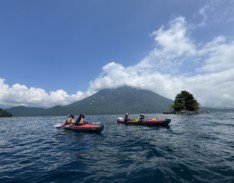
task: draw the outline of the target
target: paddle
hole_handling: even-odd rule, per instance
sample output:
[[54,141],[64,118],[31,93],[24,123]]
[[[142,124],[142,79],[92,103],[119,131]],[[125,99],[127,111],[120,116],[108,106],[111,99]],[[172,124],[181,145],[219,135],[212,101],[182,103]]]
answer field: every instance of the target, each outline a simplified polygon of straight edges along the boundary
[[54,127],[58,128],[63,126],[63,123],[58,123],[54,125]]

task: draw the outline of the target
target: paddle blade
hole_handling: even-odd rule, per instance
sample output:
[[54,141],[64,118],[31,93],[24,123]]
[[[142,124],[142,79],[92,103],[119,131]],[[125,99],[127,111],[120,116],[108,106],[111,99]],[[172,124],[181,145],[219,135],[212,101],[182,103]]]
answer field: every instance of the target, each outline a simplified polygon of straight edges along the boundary
[[63,126],[63,123],[58,123],[54,125],[54,127],[59,128]]

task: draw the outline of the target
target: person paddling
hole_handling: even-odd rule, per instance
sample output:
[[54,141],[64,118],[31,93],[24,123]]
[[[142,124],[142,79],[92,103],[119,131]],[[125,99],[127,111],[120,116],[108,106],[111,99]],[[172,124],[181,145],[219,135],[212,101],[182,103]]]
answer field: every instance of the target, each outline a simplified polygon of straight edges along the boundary
[[130,114],[126,113],[125,115],[124,122],[127,122],[129,118],[128,115]]
[[140,114],[140,116],[139,121],[143,121],[145,118],[146,117],[142,114]]
[[75,124],[78,125],[83,125],[84,123],[85,116],[82,114],[81,113],[77,119]]
[[67,119],[66,120],[65,124],[73,124],[74,122],[74,116],[73,115],[69,115]]

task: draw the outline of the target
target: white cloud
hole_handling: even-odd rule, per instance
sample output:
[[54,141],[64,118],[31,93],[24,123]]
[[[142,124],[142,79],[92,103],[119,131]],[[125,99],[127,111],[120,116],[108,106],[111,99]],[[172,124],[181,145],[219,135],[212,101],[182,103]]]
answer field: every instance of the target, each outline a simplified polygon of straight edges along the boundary
[[232,0],[224,0],[226,1],[220,0],[214,0],[210,1],[207,1],[205,5],[199,9],[199,11],[195,13],[193,18],[196,19],[201,19],[199,23],[195,26],[203,26],[210,25],[211,21],[213,23],[216,23],[220,25],[220,23],[230,24],[231,25],[234,21],[233,14],[234,16],[234,1]]
[[203,18],[201,23],[198,25],[202,26],[206,25],[206,22],[208,17],[206,12],[209,7],[208,6],[207,4],[206,6],[202,7],[199,11],[199,15],[203,17],[201,18]]
[[202,68],[198,68],[197,71],[208,72],[217,72],[226,71],[230,69],[234,68],[234,60],[233,62],[234,54],[234,41],[229,42],[225,37],[221,36],[219,37],[217,37],[212,41],[203,47],[201,51],[206,58],[205,62]]
[[194,54],[195,50],[194,46],[192,43],[191,39],[190,39],[186,36],[188,27],[186,26],[186,22],[184,17],[178,17],[170,22],[170,26],[169,29],[164,30],[166,28],[162,27],[158,30],[153,32],[151,36],[154,36],[155,41],[159,46],[163,52],[163,53],[167,53],[173,56],[176,54],[177,57],[185,54]]
[[186,22],[184,17],[178,17],[171,21],[170,22],[168,30],[163,26],[151,34],[155,41],[155,48],[149,52],[149,54],[144,58],[135,66],[139,69],[156,70],[161,73],[166,73],[170,69],[170,74],[174,74],[180,72],[181,65],[185,62],[190,62],[190,58],[196,54],[196,46],[193,42],[188,36],[188,31],[189,27]]
[[44,90],[40,88],[36,88],[32,87],[28,88],[27,86],[19,84],[15,84],[11,86],[7,85],[5,82],[5,80],[0,78],[0,104],[4,107],[10,107],[20,105],[28,106],[33,107],[51,107],[57,105],[65,105],[81,99],[85,96],[82,92],[78,91],[76,94],[70,95],[66,92],[63,90],[52,91],[48,93]]
[[149,54],[135,65],[130,67],[125,67],[122,65],[115,62],[112,62],[103,67],[103,73],[90,84],[89,92],[96,91],[105,88],[116,87],[126,85],[151,90],[163,96],[173,99],[182,90],[186,90],[192,93],[198,100],[202,106],[219,107],[234,107],[234,74],[234,40],[228,40],[223,36],[216,37],[208,43],[195,43],[189,35],[189,26],[183,17],[178,17],[171,21],[169,26],[166,30],[163,26],[152,33],[155,41],[155,48],[150,51]]

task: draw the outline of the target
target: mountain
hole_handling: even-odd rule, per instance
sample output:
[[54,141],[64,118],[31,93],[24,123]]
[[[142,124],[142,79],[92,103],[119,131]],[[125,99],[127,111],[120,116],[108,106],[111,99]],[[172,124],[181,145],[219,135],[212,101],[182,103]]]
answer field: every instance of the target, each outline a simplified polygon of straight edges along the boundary
[[2,109],[1,107],[0,110],[0,117],[12,117],[12,114],[7,111]]
[[16,106],[18,107],[13,107],[5,110],[9,112],[14,116],[37,116],[46,115],[46,110],[48,109],[41,108],[20,106]]
[[130,113],[151,113],[167,111],[173,102],[172,100],[168,99],[157,94],[153,92],[146,90],[138,89],[125,86],[115,89],[104,89],[93,95],[80,101],[76,102],[66,106],[66,108],[71,110],[76,109],[82,113],[103,114],[117,114],[129,112]]
[[174,101],[159,95],[151,91],[145,90],[125,86],[120,88],[112,89],[104,89],[91,96],[84,99],[65,106],[57,106],[47,109],[37,108],[17,107],[6,110],[10,112],[15,116],[50,115],[62,115],[73,114],[77,115],[81,113],[86,114],[120,114],[128,112],[129,113],[156,113],[166,111],[168,111],[173,102]]

